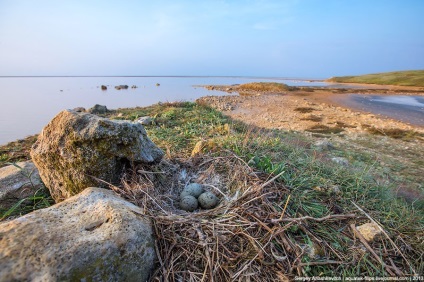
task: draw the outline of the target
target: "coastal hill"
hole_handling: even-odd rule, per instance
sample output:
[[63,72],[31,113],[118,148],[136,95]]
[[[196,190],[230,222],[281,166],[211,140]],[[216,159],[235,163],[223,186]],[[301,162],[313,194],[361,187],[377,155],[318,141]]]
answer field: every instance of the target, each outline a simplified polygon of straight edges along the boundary
[[424,87],[424,70],[412,70],[408,71],[400,71],[380,73],[362,75],[358,76],[350,76],[332,77],[326,80],[326,82],[349,83],[373,84],[386,85],[411,86],[420,87]]

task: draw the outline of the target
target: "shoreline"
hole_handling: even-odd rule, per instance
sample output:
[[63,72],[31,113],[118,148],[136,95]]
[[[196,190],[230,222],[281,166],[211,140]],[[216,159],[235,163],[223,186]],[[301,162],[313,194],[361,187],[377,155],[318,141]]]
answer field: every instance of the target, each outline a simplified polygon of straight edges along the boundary
[[[197,99],[197,102],[206,104],[221,111],[232,118],[254,125],[266,128],[314,132],[314,129],[321,127],[324,131],[325,127],[347,134],[367,132],[372,126],[382,130],[391,129],[398,129],[406,131],[414,131],[424,134],[424,126],[412,124],[352,106],[342,100],[349,99],[350,94],[393,96],[393,95],[424,96],[423,92],[415,90],[412,94],[410,89],[404,88],[388,89],[383,93],[376,89],[343,89],[334,88],[302,87],[297,90],[280,93],[253,91],[237,95],[219,96],[208,96]],[[208,89],[222,91],[230,93],[238,92],[235,86],[204,86]]]

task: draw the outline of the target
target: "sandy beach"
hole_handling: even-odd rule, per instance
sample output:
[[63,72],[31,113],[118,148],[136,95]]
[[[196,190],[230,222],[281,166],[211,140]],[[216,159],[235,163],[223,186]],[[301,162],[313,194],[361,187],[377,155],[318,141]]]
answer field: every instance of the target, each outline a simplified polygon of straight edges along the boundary
[[[336,133],[350,134],[361,133],[372,127],[382,130],[392,129],[413,130],[420,133],[424,133],[424,127],[413,125],[380,115],[371,113],[347,106],[343,102],[351,91],[345,89],[317,88],[308,89],[304,89],[282,93],[264,93],[254,92],[243,95],[219,96],[210,96],[199,98],[197,102],[207,104],[221,111],[232,118],[260,127],[299,131],[322,132],[328,131]],[[378,89],[373,88],[357,90],[353,93],[366,94],[373,94],[398,95],[424,95],[418,88],[385,87]],[[234,93],[236,89],[223,86],[213,86],[213,89]]]

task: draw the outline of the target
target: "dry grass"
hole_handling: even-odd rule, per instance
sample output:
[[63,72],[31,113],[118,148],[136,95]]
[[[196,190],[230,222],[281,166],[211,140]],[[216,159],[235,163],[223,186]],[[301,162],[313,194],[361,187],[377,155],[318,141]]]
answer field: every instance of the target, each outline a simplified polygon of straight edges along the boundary
[[[339,212],[316,218],[299,214],[295,218],[290,215],[292,191],[276,178],[282,175],[269,175],[255,171],[240,158],[228,151],[226,156],[215,157],[209,156],[198,157],[191,159],[165,161],[154,167],[136,167],[137,172],[127,175],[121,188],[113,187],[116,192],[142,208],[147,216],[152,220],[156,239],[157,265],[150,281],[288,281],[295,276],[303,276],[313,267],[327,267],[334,275],[341,266],[355,268],[356,261],[363,259],[364,252],[360,240],[356,241],[354,233],[349,228],[353,220],[364,220],[359,212]],[[211,210],[198,210],[192,213],[182,211],[178,207],[179,194],[186,184],[194,181],[204,184],[221,199],[219,206]],[[402,270],[395,266],[388,266],[383,262],[389,273],[403,274]],[[390,247],[385,254],[390,258],[397,258],[398,253]],[[333,244],[342,241],[347,246],[340,248]],[[383,261],[375,258],[372,264],[379,265]],[[334,230],[329,233],[323,230]]]
[[243,84],[238,86],[238,90],[243,92],[244,91],[250,91],[269,92],[278,93],[293,90],[294,88],[282,83],[277,83],[257,82],[253,82],[255,83],[251,83]]
[[377,128],[373,126],[367,125],[362,125],[368,132],[374,135],[380,135],[390,137],[396,139],[402,139],[406,140],[415,138],[422,139],[423,135],[424,134],[419,134],[419,133],[412,130],[405,130],[397,128]]
[[324,125],[320,124],[309,127],[309,128],[305,130],[307,131],[315,133],[328,134],[337,134],[345,130],[342,129],[344,128],[338,127],[340,126],[331,127]]
[[304,120],[316,122],[320,122],[324,119],[323,118],[315,115],[310,115],[310,116],[303,118],[300,119],[303,120]]
[[316,110],[316,109],[309,107],[298,107],[294,109],[294,111],[302,113],[310,113]]

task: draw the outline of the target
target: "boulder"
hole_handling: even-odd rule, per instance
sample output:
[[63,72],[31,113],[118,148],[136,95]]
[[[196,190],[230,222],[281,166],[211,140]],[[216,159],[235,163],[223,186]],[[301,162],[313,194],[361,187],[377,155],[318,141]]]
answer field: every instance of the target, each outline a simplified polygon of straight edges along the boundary
[[164,153],[148,137],[144,128],[141,124],[123,120],[111,120],[86,113],[79,113],[68,110],[59,113],[42,131],[30,152],[32,158],[39,171],[41,178],[56,202],[61,201],[80,192],[86,187],[95,186],[106,186],[103,182],[99,182],[96,178],[112,184],[118,183],[125,168],[131,163],[152,163],[160,161]]
[[97,104],[96,105],[88,110],[89,113],[94,114],[104,114],[108,112],[108,110],[106,106]]
[[25,162],[19,162],[15,165],[11,165],[1,168],[0,169],[0,210],[6,210],[10,208],[20,200],[34,195],[37,190],[43,187],[38,171],[34,164],[30,160]]
[[146,281],[153,266],[155,258],[154,243],[150,222],[143,214],[141,209],[115,195],[113,191],[99,188],[87,188],[81,193],[63,202],[45,209],[38,210],[14,220],[0,224],[0,281]]

